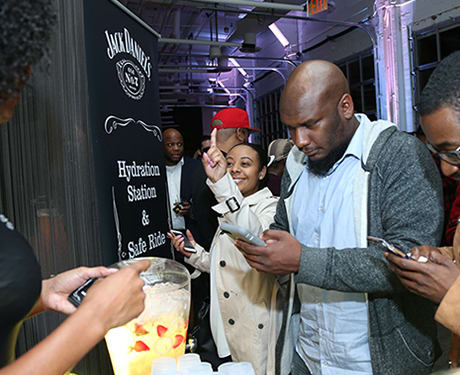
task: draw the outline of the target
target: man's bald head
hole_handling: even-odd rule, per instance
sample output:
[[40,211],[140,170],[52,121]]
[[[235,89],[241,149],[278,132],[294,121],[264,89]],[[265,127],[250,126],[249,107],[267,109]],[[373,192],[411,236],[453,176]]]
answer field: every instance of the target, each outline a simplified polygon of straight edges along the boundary
[[305,109],[306,107],[329,104],[330,103],[337,104],[340,99],[345,93],[350,93],[348,82],[342,71],[335,65],[327,61],[321,60],[312,60],[303,63],[296,68],[292,73],[282,93],[280,101],[280,111],[288,116]]
[[163,143],[164,153],[166,165],[176,165],[180,161],[183,156],[184,148],[184,143],[182,135],[178,130],[172,128],[168,128],[163,133]]
[[292,73],[282,93],[280,101],[280,113],[281,121],[288,126],[291,137],[299,149],[306,154],[309,159],[308,167],[313,173],[321,176],[326,175],[335,162],[339,160],[345,151],[359,123],[355,117],[353,102],[349,92],[348,82],[340,69],[329,61],[313,60],[301,64]]
[[169,128],[163,131],[163,140],[166,137],[182,137],[182,134],[177,129],[171,128]]

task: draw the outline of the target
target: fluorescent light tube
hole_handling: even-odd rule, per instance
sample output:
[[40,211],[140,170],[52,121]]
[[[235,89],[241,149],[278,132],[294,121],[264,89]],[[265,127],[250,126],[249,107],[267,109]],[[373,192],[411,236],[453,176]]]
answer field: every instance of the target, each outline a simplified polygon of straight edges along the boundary
[[242,68],[241,67],[239,63],[233,58],[229,58],[229,60],[232,64],[233,66],[237,67],[238,71],[244,76],[247,77],[248,75],[248,73]]
[[269,28],[276,37],[283,47],[287,47],[290,43],[283,33],[280,30],[276,25],[275,23],[271,23],[273,24],[269,25]]

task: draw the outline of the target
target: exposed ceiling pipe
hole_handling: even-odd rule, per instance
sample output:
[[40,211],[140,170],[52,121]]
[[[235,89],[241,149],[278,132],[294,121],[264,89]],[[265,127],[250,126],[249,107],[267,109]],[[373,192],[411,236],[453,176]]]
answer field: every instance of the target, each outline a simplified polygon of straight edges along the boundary
[[[174,53],[176,49],[180,46],[177,44],[169,46],[171,47],[169,51],[170,53]],[[200,27],[198,31],[195,35],[200,35],[198,34],[202,31],[201,30],[207,22],[206,21],[202,22]],[[169,45],[164,43],[161,49],[161,52],[166,52],[166,50]],[[199,11],[199,15],[200,17],[203,11],[201,8]],[[176,34],[175,38],[180,38],[181,36]],[[175,8],[171,4],[170,9],[170,10]],[[190,51],[192,47],[190,44],[189,49]],[[165,60],[166,63],[168,60],[168,56]],[[184,35],[189,35],[187,31]],[[189,31],[192,31],[192,29],[190,26]],[[178,7],[178,9],[183,9],[180,7]],[[176,1],[174,4],[177,3]],[[194,37],[190,38],[193,39],[193,38]],[[168,16],[169,18],[169,13]]]
[[[210,3],[224,5],[232,4],[239,5],[234,3],[240,1],[247,3],[250,1],[238,0],[221,1],[209,0],[187,0],[185,1],[178,1],[173,5],[194,6],[204,10],[208,10],[222,12],[242,14],[249,14],[277,18],[294,19],[304,21],[308,21],[332,24],[339,26],[344,26],[360,28],[367,33],[374,46],[375,44],[375,37],[373,36],[364,22],[356,23],[358,22],[350,22],[338,20],[303,16],[297,16],[280,13],[270,13],[253,10],[252,11],[233,8],[235,9],[213,6],[215,7],[208,6],[200,7],[198,3]],[[258,8],[266,8],[270,9],[270,6],[278,3],[274,3],[251,1],[257,5],[253,5]],[[305,6],[285,4],[280,4],[289,8],[283,10],[305,10]],[[171,1],[151,0],[149,2],[158,3],[164,3],[171,4]],[[290,9],[293,7],[301,7],[301,9]],[[112,2],[117,3],[119,2],[115,0],[111,0]]]
[[[159,66],[158,72],[161,73],[197,73],[212,74],[216,74],[216,72],[211,72],[207,69],[190,69],[164,68],[160,68]],[[266,67],[244,67],[244,69],[252,70],[257,71],[271,71],[275,72],[280,75],[283,81],[284,85],[286,85],[287,78],[286,80],[286,78],[278,68]],[[229,65],[228,69],[237,69],[237,67],[232,66],[230,67]],[[216,67],[209,67],[209,69],[214,68]]]
[[262,1],[262,2],[257,1],[245,0],[227,0],[223,1],[209,0],[190,0],[194,2],[207,3],[226,5],[230,5],[245,6],[259,8],[276,10],[299,11],[306,11],[306,5],[294,5],[283,3],[275,3]]
[[157,70],[160,73],[193,73],[212,74],[216,74],[216,72],[212,72],[206,69],[178,69],[162,68]]
[[230,42],[207,41],[203,40],[189,39],[184,39],[164,38],[159,38],[158,42],[161,43],[180,44],[199,45],[218,46],[231,47],[235,47],[239,48],[242,47],[242,43]]
[[142,10],[144,6],[145,0],[141,0],[138,8],[137,14],[141,17],[142,15]]
[[247,98],[244,95],[236,93],[229,93],[231,94],[223,93],[217,93],[201,92],[193,91],[190,93],[194,95],[213,96],[224,96],[237,97],[242,99],[245,103],[247,102]]
[[302,16],[298,16],[278,13],[270,13],[253,10],[254,11],[248,11],[240,9],[236,9],[212,7],[201,7],[201,9],[207,10],[241,14],[248,14],[256,16],[261,16],[277,18],[291,19],[310,22],[315,22],[331,24],[337,26],[351,27],[355,27],[360,29],[366,32],[374,46],[376,43],[375,38],[370,31],[366,24],[367,20],[360,22],[353,22],[331,19]]
[[167,23],[174,8],[170,5],[170,6],[166,12],[164,13],[166,13],[163,17],[159,32],[160,32],[161,35],[164,31],[164,28]]
[[[202,85],[193,85],[193,84],[189,86],[185,85],[171,86],[166,85],[162,86],[158,86],[160,91],[177,91],[181,90],[200,89],[204,89],[206,90],[214,87]],[[227,89],[231,91],[238,91],[245,92],[252,96],[253,94],[251,91],[244,87],[236,87],[226,86]],[[164,95],[168,93],[164,92]]]
[[[179,90],[185,90],[197,88],[202,89],[206,89],[213,88],[213,87],[202,85],[193,85],[193,84],[189,86],[187,85],[180,85],[176,86],[172,85],[173,86],[163,85],[159,86],[159,90],[172,90],[170,91]],[[245,89],[241,87],[230,87],[226,86],[227,89],[245,91]]]
[[[168,95],[168,93],[163,91],[168,90],[172,90],[170,91],[186,90],[182,93],[186,94],[193,87],[193,88],[202,89],[208,89],[212,87],[208,86],[204,86],[198,85],[196,86],[192,85],[192,87],[186,86],[187,85],[183,85],[181,86],[160,86],[158,90],[162,90],[164,95]],[[236,91],[245,92],[247,96],[248,95],[251,96],[252,100],[255,100],[255,96],[253,92],[247,88],[245,87],[228,87],[226,86],[227,89],[231,91]]]
[[168,104],[164,105],[164,108],[173,107],[196,107],[215,108],[231,108],[236,106],[228,105],[212,105],[200,104],[196,103],[198,104]]
[[[217,69],[221,68],[220,66],[216,65],[196,65],[192,64],[187,65],[183,64],[175,64],[173,65],[158,65],[158,68],[161,69],[166,68],[164,69],[171,68],[196,68],[200,69],[204,68],[211,69]],[[260,68],[263,69],[269,69],[273,67],[264,67],[242,66],[228,66],[229,69],[241,68],[251,70],[251,69],[255,69],[256,70]],[[284,67],[280,67],[282,68],[277,68],[284,70],[288,68]]]
[[[271,61],[283,63],[286,63],[294,67],[294,69],[298,65],[293,61],[289,59],[277,58],[266,57],[250,56],[234,56],[224,55],[221,57],[227,58],[234,57],[232,58],[239,59],[252,60]],[[189,54],[169,53],[161,53],[160,56],[184,57],[203,58],[209,58],[209,55],[199,54]]]
[[174,37],[176,38],[180,38],[181,34],[180,36],[181,17],[181,9],[179,8],[180,9],[176,9],[175,13],[174,22]]
[[[237,28],[225,43],[237,43],[237,45],[226,44],[221,46],[227,50],[222,54],[227,55],[233,55],[233,49],[237,48],[241,49],[246,48],[252,52],[256,51],[257,47],[255,43],[249,44],[241,43],[249,33],[256,34],[265,30],[269,24],[274,22],[286,13],[292,10],[296,10],[305,11],[305,2],[301,0],[287,0],[283,3],[276,3],[260,1],[240,0],[218,1],[208,1],[200,2],[200,0],[178,0],[173,2],[165,0],[150,0],[150,2],[157,3],[165,3],[177,6],[190,6],[202,9],[207,9],[202,5],[211,4],[228,5],[228,4],[254,7],[258,9],[269,9],[273,12],[278,9],[277,14],[271,13],[262,20],[254,14],[254,10],[250,11],[240,10],[236,8],[229,8],[235,13],[249,14],[245,17],[237,22]],[[214,11],[221,11],[226,12],[228,8],[220,7],[207,8]],[[190,44],[192,42],[184,42]]]
[[155,30],[140,18],[125,6],[123,4],[116,0],[110,0],[111,2],[136,21],[153,34],[158,38],[161,38],[161,35]]

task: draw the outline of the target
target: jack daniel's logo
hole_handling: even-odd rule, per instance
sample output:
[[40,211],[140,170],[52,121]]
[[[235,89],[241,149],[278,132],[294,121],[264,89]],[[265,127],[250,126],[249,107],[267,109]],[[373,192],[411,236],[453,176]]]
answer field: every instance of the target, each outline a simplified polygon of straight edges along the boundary
[[116,64],[117,72],[120,83],[126,95],[136,100],[140,100],[143,96],[145,91],[146,77],[150,80],[152,69],[152,65],[150,60],[150,56],[146,55],[138,43],[131,36],[126,27],[123,32],[117,32],[110,34],[106,29],[105,34],[108,43],[107,54],[111,60],[120,54],[127,54],[134,58],[139,65],[135,64],[131,59],[124,58],[119,60]]

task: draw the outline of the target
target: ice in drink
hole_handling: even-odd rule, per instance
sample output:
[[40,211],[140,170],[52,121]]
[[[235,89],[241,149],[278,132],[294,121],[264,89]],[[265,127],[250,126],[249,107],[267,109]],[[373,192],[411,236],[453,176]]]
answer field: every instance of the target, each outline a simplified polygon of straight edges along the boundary
[[190,300],[189,276],[187,271],[187,278],[184,277],[185,283],[165,281],[156,280],[152,283],[152,278],[144,277],[146,284],[144,288],[146,295],[145,308],[140,316],[124,325],[110,330],[105,336],[115,375],[150,375],[153,361],[156,358],[168,356],[177,358],[185,353],[185,348]]

